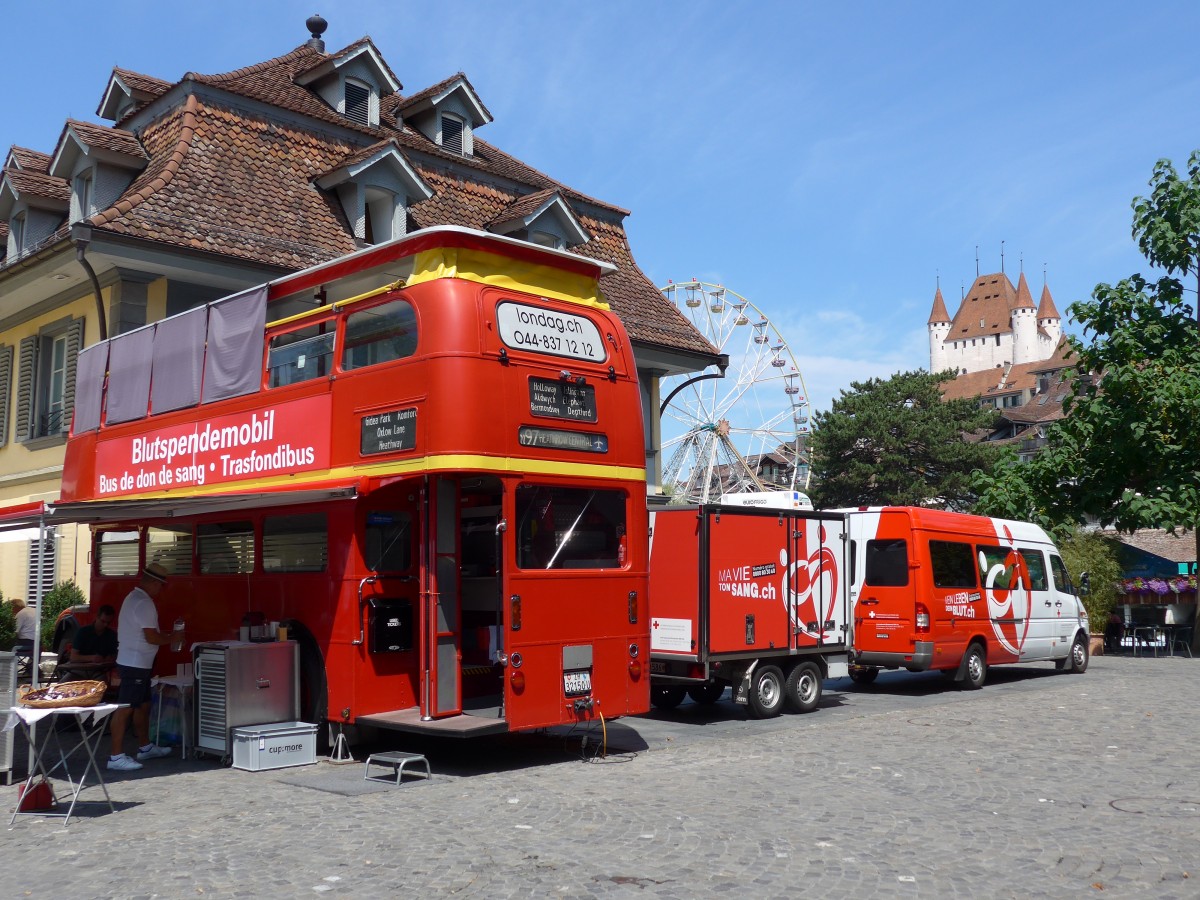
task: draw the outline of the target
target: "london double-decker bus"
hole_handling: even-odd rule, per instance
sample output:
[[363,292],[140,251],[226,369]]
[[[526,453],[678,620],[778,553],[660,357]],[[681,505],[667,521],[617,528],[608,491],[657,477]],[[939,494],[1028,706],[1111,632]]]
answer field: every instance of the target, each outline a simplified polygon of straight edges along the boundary
[[[189,642],[243,640],[242,626],[279,622],[299,647],[302,717],[308,721],[465,735],[525,730],[643,712],[649,707],[646,512],[643,429],[634,357],[625,329],[603,301],[596,282],[609,265],[478,231],[445,227],[424,230],[166,319],[83,350],[78,366],[74,425],[67,446],[61,499],[50,518],[92,525],[91,604],[119,606],[145,563],[156,562],[173,572],[158,608],[162,626],[183,617]],[[172,674],[189,652],[162,647],[156,667]]]

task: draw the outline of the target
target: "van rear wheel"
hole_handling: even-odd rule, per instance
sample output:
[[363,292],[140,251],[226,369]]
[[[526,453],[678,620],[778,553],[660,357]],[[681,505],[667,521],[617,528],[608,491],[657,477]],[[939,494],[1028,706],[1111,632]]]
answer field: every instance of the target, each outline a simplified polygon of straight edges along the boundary
[[760,719],[777,717],[782,710],[784,699],[784,679],[782,671],[778,666],[767,665],[757,668],[752,678],[748,698],[748,705],[751,716]]
[[982,687],[986,678],[987,664],[982,647],[978,643],[970,645],[966,653],[963,665],[964,676],[961,683],[962,688],[969,690],[976,690]]
[[791,710],[801,713],[807,713],[816,708],[822,696],[823,681],[820,669],[815,663],[808,661],[796,665],[787,676],[785,687],[785,701]]
[[686,694],[686,688],[679,686],[669,686],[665,687],[651,687],[651,702],[654,707],[661,710],[670,710],[679,706]]
[[695,703],[705,705],[713,704],[722,698],[726,685],[720,682],[711,681],[703,684],[691,686],[687,691],[688,695]]

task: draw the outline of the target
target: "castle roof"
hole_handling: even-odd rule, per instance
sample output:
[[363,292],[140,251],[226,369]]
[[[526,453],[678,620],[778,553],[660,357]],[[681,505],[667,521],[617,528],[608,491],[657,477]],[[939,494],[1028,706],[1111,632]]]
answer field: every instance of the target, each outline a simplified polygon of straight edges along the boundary
[[1052,298],[1049,290],[1048,285],[1044,285],[1041,295],[1037,315],[1038,320],[1050,318],[1061,318]]
[[946,338],[948,342],[1011,332],[1011,311],[1017,304],[1017,291],[1003,272],[978,276],[961,303],[953,319],[950,331]]
[[950,317],[939,286],[936,291],[932,309],[928,320],[928,324],[932,324],[950,321]]

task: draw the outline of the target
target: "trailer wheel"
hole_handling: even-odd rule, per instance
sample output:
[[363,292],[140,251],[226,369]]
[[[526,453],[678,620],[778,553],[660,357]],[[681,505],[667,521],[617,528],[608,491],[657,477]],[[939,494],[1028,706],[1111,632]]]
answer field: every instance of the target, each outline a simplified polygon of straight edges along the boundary
[[685,688],[677,686],[668,686],[664,687],[651,687],[651,702],[654,707],[661,710],[670,710],[679,706],[686,694]]
[[784,700],[784,679],[782,671],[778,666],[767,665],[757,668],[753,676],[748,697],[748,705],[752,717],[760,719],[771,718],[779,715],[782,709]]
[[1073,674],[1081,674],[1085,672],[1088,666],[1089,658],[1089,650],[1087,640],[1081,635],[1077,635],[1071,649],[1068,671]]
[[720,682],[711,681],[688,688],[687,693],[695,703],[703,705],[710,705],[720,700],[724,694],[726,685]]
[[849,676],[852,682],[859,685],[868,685],[874,683],[879,673],[878,668],[865,666],[849,666]]
[[795,666],[788,675],[785,686],[785,701],[790,709],[796,712],[803,713],[809,712],[816,708],[822,696],[823,680],[819,667],[811,661],[806,661]]
[[960,684],[963,689],[970,690],[979,690],[985,682],[987,670],[987,663],[981,644],[973,643],[968,648],[963,663],[964,676]]

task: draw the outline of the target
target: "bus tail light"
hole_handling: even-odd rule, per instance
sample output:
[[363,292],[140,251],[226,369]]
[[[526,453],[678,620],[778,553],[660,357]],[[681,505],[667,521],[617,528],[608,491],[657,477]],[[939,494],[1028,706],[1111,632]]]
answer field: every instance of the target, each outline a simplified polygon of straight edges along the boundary
[[640,660],[634,659],[630,660],[628,668],[631,679],[635,681],[640,679],[642,672],[642,665]]
[[510,596],[511,618],[510,626],[512,631],[517,631],[521,630],[521,596],[514,594]]
[[513,670],[510,676],[510,682],[515,693],[522,693],[525,687],[525,675],[523,671],[517,670]]
[[628,620],[630,624],[636,624],[638,621],[638,614],[637,605],[638,595],[636,591],[630,591],[628,594]]
[[928,609],[924,604],[916,603],[916,631],[919,633],[928,633],[930,629],[930,617]]

